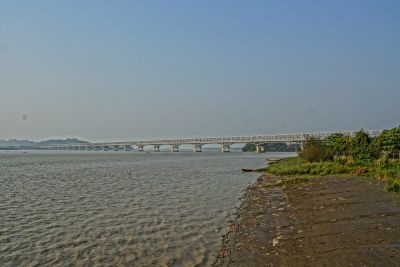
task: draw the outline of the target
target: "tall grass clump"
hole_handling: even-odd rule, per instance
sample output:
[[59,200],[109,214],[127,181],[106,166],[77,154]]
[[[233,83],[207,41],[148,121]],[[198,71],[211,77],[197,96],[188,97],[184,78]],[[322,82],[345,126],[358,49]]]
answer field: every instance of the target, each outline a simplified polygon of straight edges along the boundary
[[353,170],[353,166],[341,164],[338,162],[333,161],[319,162],[308,162],[301,158],[287,158],[276,163],[269,165],[263,170],[273,175],[284,176],[288,176],[311,175],[325,175],[342,174],[349,173]]

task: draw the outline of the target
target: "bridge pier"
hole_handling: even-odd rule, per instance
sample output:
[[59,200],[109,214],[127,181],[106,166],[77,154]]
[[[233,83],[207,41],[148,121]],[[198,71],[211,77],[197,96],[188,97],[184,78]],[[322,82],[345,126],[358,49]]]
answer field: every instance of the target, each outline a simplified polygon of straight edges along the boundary
[[130,152],[129,151],[131,150],[131,146],[130,145],[126,145],[125,147],[124,145],[124,151]]
[[160,145],[154,145],[153,147],[153,151],[156,152],[160,152]]
[[261,144],[256,144],[256,153],[260,153],[264,152],[264,146],[259,145]]
[[109,149],[109,147],[107,146],[103,146],[103,151],[108,151]]
[[179,145],[172,145],[172,152],[179,152]]
[[194,144],[194,152],[202,152],[202,145],[200,144]]
[[119,146],[118,145],[114,145],[113,147],[113,151],[119,151]]
[[223,153],[228,152],[230,152],[230,145],[228,144],[222,144],[221,148],[221,152]]
[[143,152],[144,150],[144,146],[142,145],[137,145],[138,149],[139,152]]

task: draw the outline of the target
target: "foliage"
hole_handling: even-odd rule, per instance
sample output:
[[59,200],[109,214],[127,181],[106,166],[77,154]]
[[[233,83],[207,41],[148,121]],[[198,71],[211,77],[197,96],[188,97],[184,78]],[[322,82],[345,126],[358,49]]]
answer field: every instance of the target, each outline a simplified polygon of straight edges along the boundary
[[335,133],[327,137],[326,142],[328,146],[336,152],[336,154],[343,155],[347,155],[351,144],[351,136],[340,133]]
[[303,146],[302,150],[299,152],[299,156],[303,159],[309,162],[323,161],[328,160],[332,160],[334,155],[334,153],[332,149],[326,144],[320,140],[317,139],[312,137],[308,139],[307,139]]
[[[263,152],[273,151],[274,152],[295,152],[299,150],[300,145],[298,144],[275,143],[267,143],[265,144],[261,144],[261,147],[262,145],[264,149]],[[242,149],[243,152],[255,152],[256,150],[256,145],[251,143],[247,143]]]
[[360,162],[367,161],[365,162],[372,161],[376,156],[376,151],[373,147],[372,141],[371,139],[365,131],[361,130],[360,131],[356,133],[355,137],[352,140],[349,151],[354,160]]
[[369,166],[369,173],[374,177],[380,180],[384,181],[388,183],[387,190],[390,191],[399,192],[400,186],[400,160],[398,159],[396,160],[388,159],[387,155],[384,156]]
[[[387,191],[400,192],[400,159],[395,159],[394,156],[400,154],[400,127],[391,129],[383,131],[377,138],[370,138],[367,133],[362,130],[356,133],[354,137],[337,133],[330,136],[323,142],[315,138],[311,138],[306,141],[298,158],[289,158],[281,160],[268,166],[260,171],[265,171],[271,174],[281,176],[286,176],[276,185],[284,185],[306,181],[316,176],[346,174],[350,174],[360,176],[368,176],[376,178],[387,183]],[[389,157],[390,152],[393,157]]]
[[377,145],[380,150],[385,152],[396,153],[400,153],[400,127],[397,127],[392,129],[386,130],[384,130],[377,139]]
[[375,159],[379,158],[382,153],[392,153],[393,156],[400,153],[400,127],[395,127],[395,128],[383,131],[380,136],[374,139],[370,138],[367,133],[362,130],[356,133],[355,137],[351,137],[340,133],[336,133],[329,136],[326,140],[327,145],[336,152],[337,155],[346,155],[350,154],[356,162],[364,162],[362,161],[370,162]]

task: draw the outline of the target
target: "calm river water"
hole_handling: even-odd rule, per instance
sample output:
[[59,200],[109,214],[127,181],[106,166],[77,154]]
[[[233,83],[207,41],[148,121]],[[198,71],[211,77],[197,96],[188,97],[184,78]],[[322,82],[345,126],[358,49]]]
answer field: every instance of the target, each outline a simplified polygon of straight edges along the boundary
[[[246,187],[255,181],[259,174],[241,172],[241,168],[263,167],[267,154],[206,152],[198,153],[183,152],[175,153],[101,152],[2,152],[0,154],[0,266],[91,266],[95,265],[110,266],[177,266],[210,265],[217,253],[226,224],[233,214]],[[288,154],[273,154],[282,157]]]

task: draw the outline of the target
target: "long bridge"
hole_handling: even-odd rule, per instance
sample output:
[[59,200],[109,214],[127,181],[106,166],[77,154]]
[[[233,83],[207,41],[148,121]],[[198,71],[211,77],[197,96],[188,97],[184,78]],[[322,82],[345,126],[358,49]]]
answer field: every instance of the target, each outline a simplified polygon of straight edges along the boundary
[[[191,138],[162,139],[158,140],[132,141],[104,142],[96,143],[87,143],[67,144],[47,146],[42,148],[54,150],[92,151],[117,151],[122,150],[129,151],[136,147],[138,151],[144,151],[145,146],[152,146],[154,152],[159,152],[161,146],[169,146],[172,152],[178,152],[181,145],[192,145],[195,152],[201,152],[204,145],[217,144],[221,146],[221,152],[230,152],[230,146],[234,144],[252,144],[256,145],[256,152],[262,152],[263,148],[262,144],[269,143],[285,143],[290,144],[295,143],[300,144],[304,143],[307,139],[312,137],[318,139],[323,140],[332,134],[336,133],[340,133],[351,136],[355,135],[357,131],[340,131],[338,132],[303,133],[267,135],[243,136],[223,137]],[[380,134],[381,130],[366,130],[365,132],[371,137],[376,137]]]

